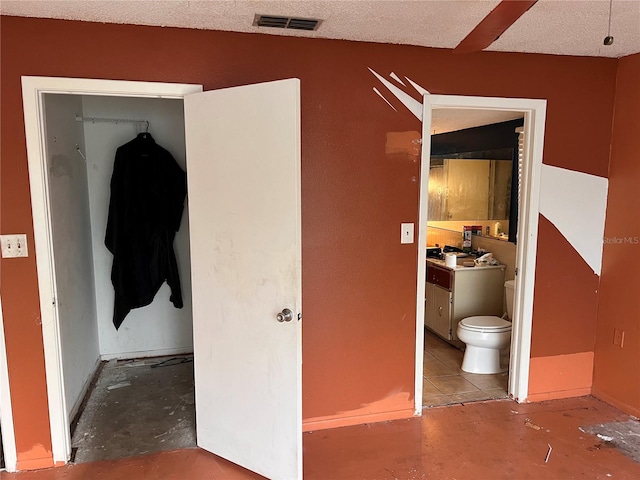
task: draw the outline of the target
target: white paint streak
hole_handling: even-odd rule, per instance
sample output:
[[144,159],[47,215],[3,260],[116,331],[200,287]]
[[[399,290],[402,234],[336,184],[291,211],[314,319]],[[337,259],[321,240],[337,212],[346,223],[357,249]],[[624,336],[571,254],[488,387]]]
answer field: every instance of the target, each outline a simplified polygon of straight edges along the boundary
[[603,243],[608,187],[608,180],[605,178],[542,164],[540,200],[540,211],[562,234],[598,276],[601,272]]
[[422,103],[416,100],[406,93],[397,87],[373,70],[369,68],[372,74],[382,82],[396,98],[401,101],[418,120],[422,121]]
[[549,443],[548,446],[548,450],[547,454],[545,458],[545,463],[548,463],[552,450],[552,447]]
[[390,75],[391,78],[395,80],[402,85],[406,87],[406,85],[393,71]]
[[373,87],[374,92],[378,94],[393,110],[397,112],[397,110],[383,95],[376,87]]
[[425,89],[413,81],[409,78],[405,76],[406,80],[416,89],[421,96],[425,94],[429,94],[431,92],[429,92]]

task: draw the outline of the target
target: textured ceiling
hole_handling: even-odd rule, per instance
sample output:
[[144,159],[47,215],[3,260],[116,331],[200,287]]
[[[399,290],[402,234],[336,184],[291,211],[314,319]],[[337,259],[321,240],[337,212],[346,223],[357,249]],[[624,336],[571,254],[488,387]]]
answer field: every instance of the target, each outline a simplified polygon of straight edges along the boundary
[[[1,0],[0,13],[8,15],[178,27],[377,42],[453,48],[498,4],[500,0],[412,0],[289,0],[201,0],[197,1],[171,0],[152,1],[144,0],[121,1],[117,0],[54,0],[42,1],[20,0]],[[613,0],[611,32],[615,39],[613,46],[603,46],[603,39],[607,35],[609,0],[540,0],[519,19],[496,41],[486,50],[592,56],[619,57],[640,52],[640,0]],[[252,26],[254,14],[263,14],[322,19],[322,23],[317,31],[311,32],[265,28]]]

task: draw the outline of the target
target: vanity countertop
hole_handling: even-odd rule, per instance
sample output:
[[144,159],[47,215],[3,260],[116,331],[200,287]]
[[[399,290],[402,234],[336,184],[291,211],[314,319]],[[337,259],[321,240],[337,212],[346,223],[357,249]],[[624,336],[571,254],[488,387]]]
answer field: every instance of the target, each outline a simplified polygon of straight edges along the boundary
[[[504,269],[507,267],[504,265],[475,265],[472,267],[466,267],[462,265],[458,265],[455,267],[449,267],[445,265],[445,261],[433,258],[427,258],[427,263],[431,263],[438,266],[451,270],[458,271],[468,270],[489,269]],[[473,257],[464,257],[458,260],[461,261],[473,261]]]

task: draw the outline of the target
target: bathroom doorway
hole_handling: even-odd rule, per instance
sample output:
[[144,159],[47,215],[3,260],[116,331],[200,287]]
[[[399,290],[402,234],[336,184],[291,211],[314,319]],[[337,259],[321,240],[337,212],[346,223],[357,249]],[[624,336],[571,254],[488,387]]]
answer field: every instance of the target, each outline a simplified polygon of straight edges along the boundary
[[[432,398],[425,405],[445,404],[508,397],[521,402],[527,399],[535,259],[537,240],[539,181],[541,170],[546,101],[542,100],[452,96],[426,94],[423,101],[422,166],[418,235],[418,262],[416,364],[416,411],[423,396]],[[427,330],[424,323],[429,301],[426,293],[427,247],[427,232],[429,217],[429,177],[432,135],[439,133],[437,123],[446,118],[456,130],[522,118],[519,179],[519,191],[518,222],[515,231],[518,241],[510,247],[500,238],[488,238],[483,240],[501,242],[501,253],[509,273],[501,281],[515,279],[514,308],[510,346],[508,359],[504,358],[509,369],[501,375],[470,375],[461,370],[462,351],[456,348],[465,345],[455,339],[453,323],[445,336],[434,334],[435,330]],[[456,240],[462,240],[462,232],[453,234]],[[481,223],[483,234],[488,225]],[[511,257],[504,251],[513,250]],[[494,220],[486,219],[493,225]],[[502,315],[497,310],[494,315]]]
[[[504,345],[500,350],[500,366],[489,373],[479,373],[480,365],[467,365],[465,370],[461,369],[466,344],[458,337],[457,326],[462,319],[472,316],[491,316],[511,330],[511,321],[505,323],[500,317],[511,319],[506,314],[505,282],[515,278],[516,235],[518,216],[518,198],[519,146],[524,116],[523,112],[511,111],[437,109],[433,111],[431,129],[431,152],[429,168],[429,209],[427,219],[427,283],[425,293],[425,350],[424,355],[423,406],[427,407],[508,397],[509,333],[498,335]],[[455,255],[457,265],[453,267],[443,262],[445,254]],[[492,259],[476,269],[474,260],[483,256]],[[463,240],[464,226],[473,226],[467,241]]]

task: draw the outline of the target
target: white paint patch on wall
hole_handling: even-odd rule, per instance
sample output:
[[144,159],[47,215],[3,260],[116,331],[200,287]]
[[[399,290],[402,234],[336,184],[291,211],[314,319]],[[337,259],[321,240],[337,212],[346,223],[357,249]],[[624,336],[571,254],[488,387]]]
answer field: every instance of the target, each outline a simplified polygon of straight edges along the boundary
[[[110,192],[109,188],[116,148],[133,139],[143,126],[129,123],[84,123],[91,211],[96,298],[100,351],[104,359],[169,354],[192,351],[192,327],[188,208],[186,202],[181,224],[174,243],[178,265],[184,304],[183,309],[176,309],[169,300],[170,288],[164,283],[151,305],[133,310],[128,314],[119,330],[112,324],[114,293],[110,275],[113,257],[104,244]],[[168,150],[185,171],[186,161],[184,131],[184,109],[182,100],[142,98],[84,96],[83,101],[83,116],[88,117],[146,119],[150,121],[150,132],[157,143]]]
[[403,86],[406,86],[404,82],[393,72],[391,72],[390,77],[396,81]]
[[418,120],[422,121],[422,102],[415,99],[398,87],[386,79],[370,68],[369,67],[370,72],[404,105]]
[[602,258],[608,187],[608,180],[605,178],[542,164],[541,177],[540,206],[539,210],[565,237],[598,276],[601,272]]
[[397,110],[384,96],[377,88],[378,87],[373,87],[374,92],[382,98],[393,110],[397,112]]
[[413,86],[420,95],[421,97],[425,95],[430,93],[425,89],[409,78],[407,77],[405,77],[408,82]]

